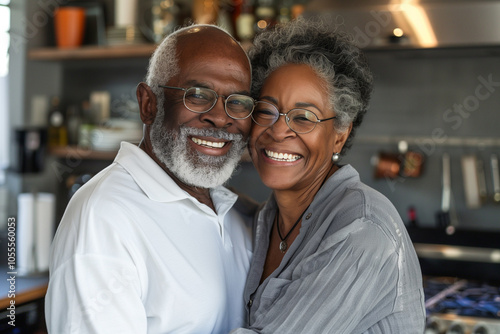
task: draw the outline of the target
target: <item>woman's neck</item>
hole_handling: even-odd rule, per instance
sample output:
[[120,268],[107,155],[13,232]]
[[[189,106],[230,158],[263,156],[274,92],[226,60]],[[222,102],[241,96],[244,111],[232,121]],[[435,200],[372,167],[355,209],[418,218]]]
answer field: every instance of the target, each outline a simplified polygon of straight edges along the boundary
[[274,190],[273,192],[279,209],[280,220],[286,228],[286,230],[292,227],[300,216],[312,202],[316,194],[325,182],[339,167],[335,165],[333,165],[324,176],[317,179],[305,188],[301,189]]

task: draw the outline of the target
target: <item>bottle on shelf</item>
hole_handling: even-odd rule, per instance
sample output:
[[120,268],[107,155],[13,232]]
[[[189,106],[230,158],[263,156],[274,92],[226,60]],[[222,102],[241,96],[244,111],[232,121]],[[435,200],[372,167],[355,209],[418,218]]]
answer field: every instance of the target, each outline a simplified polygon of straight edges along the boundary
[[277,18],[277,22],[281,24],[285,24],[291,20],[291,8],[292,4],[293,4],[291,0],[282,0],[279,8],[279,12]]
[[276,14],[274,0],[257,0],[257,5],[255,9],[256,24],[255,26],[256,34],[275,24]]
[[89,100],[82,101],[82,107],[81,120],[79,128],[78,146],[87,149],[91,148],[90,135],[95,126],[94,118],[92,116],[92,111]]
[[298,18],[296,17],[302,16],[303,12],[305,11],[305,7],[303,4],[297,3],[291,6],[291,18],[292,20]]
[[194,0],[192,10],[192,17],[195,23],[204,24],[213,24],[217,22],[219,9],[219,0]]
[[176,1],[153,0],[151,12],[152,20],[152,30],[150,38],[156,43],[160,43],[164,37],[168,35],[173,32],[179,23],[179,19],[180,9]]
[[249,43],[251,44],[251,42],[255,34],[254,26],[255,22],[254,5],[253,0],[242,0],[240,11],[236,18],[235,17],[236,36],[242,44]]
[[67,146],[68,142],[67,128],[65,122],[64,115],[61,109],[60,103],[60,99],[57,97],[53,97],[51,103],[51,108],[48,117],[48,143],[49,147],[56,147]]
[[69,145],[77,145],[79,141],[80,126],[82,121],[81,114],[79,109],[77,105],[72,105],[67,108],[67,123],[68,141]]

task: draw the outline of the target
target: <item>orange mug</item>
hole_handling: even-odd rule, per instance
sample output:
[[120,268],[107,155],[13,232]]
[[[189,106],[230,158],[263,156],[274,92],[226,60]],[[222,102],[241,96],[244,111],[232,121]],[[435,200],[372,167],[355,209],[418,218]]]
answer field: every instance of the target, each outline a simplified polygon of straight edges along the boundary
[[59,7],[55,10],[54,15],[55,32],[56,38],[56,43],[59,48],[75,48],[81,46],[83,41],[85,25],[85,8],[79,7],[71,7]]

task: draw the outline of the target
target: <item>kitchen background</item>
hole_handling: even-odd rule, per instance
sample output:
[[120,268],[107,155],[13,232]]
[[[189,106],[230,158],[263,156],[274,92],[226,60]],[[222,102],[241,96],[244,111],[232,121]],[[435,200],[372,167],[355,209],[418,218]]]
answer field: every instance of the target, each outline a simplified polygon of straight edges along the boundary
[[[424,228],[411,232],[427,273],[436,266],[432,258],[425,266],[426,243],[454,243],[498,249],[500,230],[500,188],[495,163],[500,155],[500,19],[500,1],[438,1],[288,0],[222,1],[112,0],[90,1],[42,0],[0,0],[0,5],[10,4],[10,54],[7,86],[9,107],[1,111],[4,121],[0,131],[8,135],[8,143],[3,142],[1,158],[9,155],[9,167],[0,174],[0,232],[7,235],[7,217],[20,217],[25,211],[22,207],[31,193],[49,193],[55,202],[52,226],[54,231],[71,195],[88,179],[112,162],[120,139],[137,142],[141,135],[135,92],[136,84],[144,79],[149,58],[156,43],[176,25],[193,19],[210,20],[216,16],[246,46],[257,31],[273,20],[282,21],[299,14],[327,21],[352,34],[366,53],[375,77],[374,90],[370,108],[351,148],[341,162],[351,164],[359,171],[362,181],[385,194],[394,204],[409,228]],[[55,8],[70,4],[87,7],[85,36],[82,47],[74,49],[57,49],[53,16]],[[261,182],[250,161],[244,158],[229,185],[259,201],[264,201],[270,193]],[[481,280],[498,271],[499,254],[486,250],[487,259],[458,262],[461,269],[480,263],[488,263],[466,273],[438,264],[438,268],[448,268],[431,274],[469,277],[472,272]],[[444,210],[449,213],[456,239],[444,239],[435,235],[446,226],[436,215]],[[449,185],[449,202],[443,194],[443,183]],[[57,124],[61,115],[66,119],[64,128]],[[449,182],[443,182],[446,178],[447,160],[449,164]],[[500,304],[492,317],[500,318]],[[47,278],[42,272],[42,290]]]
[[[419,226],[436,227],[436,213],[442,209],[442,160],[444,153],[450,156],[451,188],[450,210],[458,229],[500,231],[500,202],[494,200],[494,176],[491,166],[491,156],[500,155],[500,133],[498,129],[500,118],[500,39],[482,41],[478,36],[429,47],[413,44],[411,34],[397,39],[391,30],[398,25],[397,17],[384,16],[388,6],[360,6],[352,8],[333,8],[332,2],[318,0],[304,3],[305,15],[316,15],[320,11],[328,13],[330,22],[339,22],[339,17],[344,17],[343,26],[351,32],[365,49],[375,76],[375,85],[370,110],[358,132],[356,141],[342,162],[352,164],[360,173],[363,181],[384,193],[395,205],[404,220],[409,224],[413,216]],[[38,110],[40,96],[45,97],[50,108],[50,97],[59,96],[61,110],[66,114],[72,110],[85,111],[82,103],[104,91],[109,95],[109,116],[115,118],[138,121],[135,87],[144,77],[149,56],[154,47],[150,39],[135,41],[127,51],[84,56],[75,52],[65,54],[54,49],[55,41],[51,15],[47,11],[65,1],[19,1],[12,2],[9,92],[9,123],[11,131],[11,165],[16,165],[16,144],[13,130],[32,126],[36,119],[46,119],[48,110]],[[7,207],[8,215],[16,215],[16,194],[33,190],[56,193],[58,201],[57,218],[62,214],[71,182],[81,174],[97,172],[112,161],[113,155],[95,155],[74,147],[68,150],[49,150],[45,157],[44,167],[40,172],[22,174],[8,171],[6,180],[10,201]],[[400,140],[407,141],[407,151],[417,153],[424,159],[417,177],[399,175],[375,177],[376,159],[380,152],[396,154]],[[229,184],[260,201],[266,199],[269,192],[260,182],[250,162],[244,162]],[[115,22],[114,1],[99,1],[110,41],[109,29]],[[140,28],[151,20],[152,3],[144,1],[139,6],[137,24]],[[464,16],[460,22],[453,18],[455,25],[472,29],[482,21]],[[475,174],[481,170],[470,165],[463,169],[462,162],[464,157],[483,166],[484,173],[477,182]],[[488,1],[485,10],[500,15],[498,1]],[[349,20],[349,15],[365,14],[361,21]],[[445,8],[458,8],[470,2],[460,1]],[[254,4],[263,6],[274,3],[262,0]],[[178,5],[177,15],[189,7]],[[483,25],[491,24],[486,17],[482,15]],[[96,32],[93,43],[99,43],[99,36]],[[110,132],[108,140],[117,140]],[[470,186],[464,188],[464,176]],[[385,162],[384,156],[380,156],[379,163]],[[107,150],[105,145],[95,149]],[[396,155],[392,159],[404,161]],[[130,130],[137,135],[137,128]]]

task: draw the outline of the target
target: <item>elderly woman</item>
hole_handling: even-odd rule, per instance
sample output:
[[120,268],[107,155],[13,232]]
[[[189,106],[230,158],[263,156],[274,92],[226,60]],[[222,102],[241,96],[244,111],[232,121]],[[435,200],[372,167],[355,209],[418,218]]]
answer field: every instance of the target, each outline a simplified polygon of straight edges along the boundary
[[254,80],[253,93],[259,98],[252,115],[254,122],[249,147],[253,162],[265,185],[274,191],[258,216],[254,255],[245,291],[245,296],[249,313],[248,329],[236,329],[233,333],[370,333],[423,334],[425,319],[422,280],[417,256],[400,217],[392,204],[381,194],[362,183],[353,166],[339,164],[367,110],[372,84],[372,76],[364,57],[348,38],[316,23],[299,20],[258,35],[250,52]]

